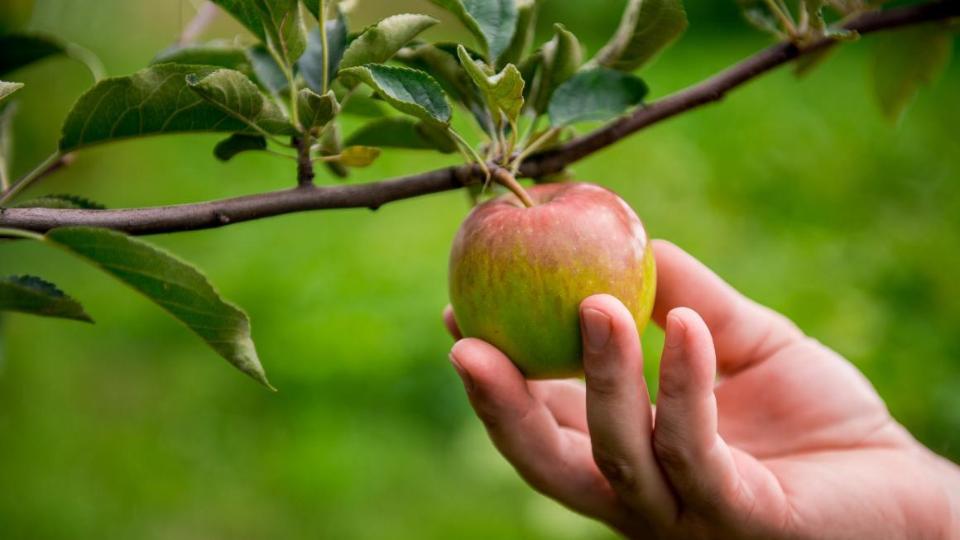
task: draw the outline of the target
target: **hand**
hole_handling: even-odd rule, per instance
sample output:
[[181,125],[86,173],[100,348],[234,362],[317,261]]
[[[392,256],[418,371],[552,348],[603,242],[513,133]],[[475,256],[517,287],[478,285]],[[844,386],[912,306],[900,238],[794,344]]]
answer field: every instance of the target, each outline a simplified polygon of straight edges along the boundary
[[[533,487],[574,510],[603,521],[628,536],[647,538],[855,538],[960,538],[960,475],[956,467],[923,448],[892,418],[868,381],[847,361],[802,332],[782,316],[743,297],[696,260],[670,243],[654,242],[659,277],[654,319],[665,331],[657,405],[652,407],[643,375],[640,341],[629,311],[609,295],[594,295],[581,303],[585,381],[526,381],[508,359],[491,345],[476,339],[459,339],[450,358],[464,381],[471,403],[498,449]],[[449,307],[444,318],[453,336],[460,336]]]

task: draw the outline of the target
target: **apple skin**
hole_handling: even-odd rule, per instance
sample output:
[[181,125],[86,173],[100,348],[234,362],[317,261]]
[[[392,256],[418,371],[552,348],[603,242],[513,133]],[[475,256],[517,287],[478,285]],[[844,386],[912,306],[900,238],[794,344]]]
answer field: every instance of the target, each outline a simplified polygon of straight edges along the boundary
[[482,339],[504,352],[527,378],[552,378],[576,376],[582,372],[582,346],[579,319],[579,303],[592,294],[607,293],[619,298],[632,314],[641,333],[650,319],[655,292],[656,274],[654,258],[646,230],[634,211],[615,193],[590,183],[540,184],[526,190],[536,205],[526,209],[512,193],[476,206],[463,223],[454,239],[449,266],[449,296],[462,335]]

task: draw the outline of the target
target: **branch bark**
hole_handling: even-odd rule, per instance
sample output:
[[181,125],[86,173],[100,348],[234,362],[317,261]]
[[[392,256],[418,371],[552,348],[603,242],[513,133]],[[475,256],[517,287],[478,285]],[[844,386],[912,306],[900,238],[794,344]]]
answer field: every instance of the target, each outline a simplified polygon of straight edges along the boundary
[[[42,232],[61,226],[89,226],[110,228],[136,235],[142,235],[204,229],[302,211],[342,208],[376,208],[389,202],[460,188],[481,179],[479,167],[471,165],[441,169],[394,179],[362,184],[318,187],[308,184],[292,189],[199,203],[134,209],[90,210],[31,208],[0,208],[0,226]],[[702,82],[644,107],[591,133],[573,140],[554,150],[532,156],[520,167],[519,176],[536,177],[554,173],[644,128],[679,114],[722,99],[726,93],[753,79],[798,57],[832,45],[833,40],[823,39],[802,49],[791,43],[777,43]],[[941,0],[918,5],[866,13],[848,22],[844,28],[863,34],[960,16],[960,0]]]

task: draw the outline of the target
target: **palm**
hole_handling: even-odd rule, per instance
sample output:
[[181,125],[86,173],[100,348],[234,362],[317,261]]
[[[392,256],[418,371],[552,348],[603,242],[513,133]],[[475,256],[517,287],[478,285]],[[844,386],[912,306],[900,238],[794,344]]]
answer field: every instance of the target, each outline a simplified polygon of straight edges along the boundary
[[[656,243],[659,293],[653,316],[668,334],[661,364],[659,405],[653,409],[643,380],[639,339],[628,311],[614,298],[602,295],[586,299],[581,308],[582,325],[589,313],[604,313],[612,335],[603,349],[593,350],[585,343],[586,385],[573,381],[526,381],[500,352],[479,340],[461,340],[453,349],[454,364],[467,379],[471,401],[499,449],[534,487],[574,509],[605,521],[629,536],[683,538],[935,538],[947,536],[949,506],[930,474],[930,457],[890,415],[869,382],[847,361],[801,332],[783,317],[746,299],[672,244]],[[457,333],[450,312],[447,323]]]

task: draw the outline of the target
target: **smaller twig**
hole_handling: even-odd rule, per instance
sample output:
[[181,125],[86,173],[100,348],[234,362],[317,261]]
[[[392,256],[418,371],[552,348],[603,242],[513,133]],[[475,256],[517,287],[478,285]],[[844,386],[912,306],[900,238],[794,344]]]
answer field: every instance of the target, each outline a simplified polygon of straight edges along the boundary
[[310,154],[311,143],[309,135],[304,135],[301,137],[293,137],[292,142],[298,151],[297,162],[297,180],[299,186],[309,186],[313,184],[315,174]]
[[219,8],[212,2],[208,1],[201,5],[196,14],[183,30],[177,41],[177,45],[182,46],[186,45],[195,41],[217,17],[219,13]]
[[35,182],[72,163],[73,159],[73,154],[67,154],[63,155],[58,152],[54,152],[36,167],[22,177],[8,189],[0,195],[0,206],[2,206],[10,201],[18,194]]
[[65,47],[65,52],[67,56],[85,65],[96,82],[103,80],[106,76],[106,70],[101,60],[92,51],[74,43],[68,43]]
[[770,10],[778,19],[788,34],[792,37],[796,37],[796,29],[788,11],[784,11],[776,0],[764,0]]
[[496,167],[493,172],[493,178],[496,182],[510,190],[523,204],[527,209],[536,205],[528,194],[515,178],[515,176],[502,167]]
[[482,170],[486,178],[485,185],[491,176],[491,172],[486,162],[466,140],[457,132],[451,128],[447,130],[451,136],[458,142],[459,142],[462,149],[468,153],[468,157],[472,159]]
[[554,127],[547,130],[524,148],[513,160],[510,168],[511,174],[516,175],[520,168],[524,160],[536,151],[551,138],[562,128]]
[[44,236],[35,232],[18,229],[6,228],[0,228],[0,237],[26,239],[44,241]]

